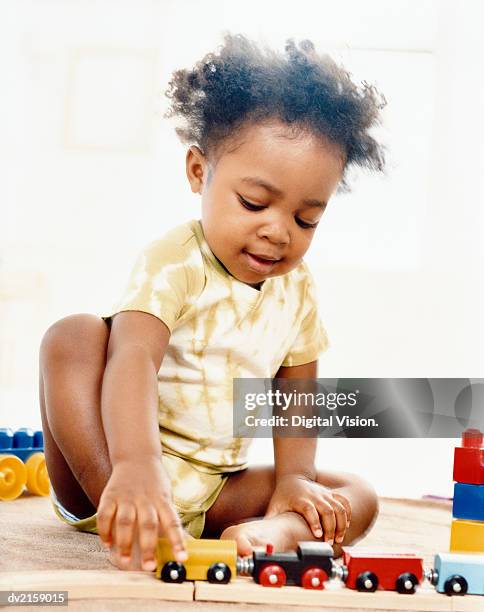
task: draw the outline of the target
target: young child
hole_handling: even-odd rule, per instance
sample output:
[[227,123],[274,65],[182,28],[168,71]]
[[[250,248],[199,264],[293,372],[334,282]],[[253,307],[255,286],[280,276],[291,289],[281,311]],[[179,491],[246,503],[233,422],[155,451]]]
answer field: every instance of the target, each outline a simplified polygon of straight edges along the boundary
[[[249,554],[254,546],[272,542],[277,550],[294,548],[298,540],[323,539],[335,545],[335,550],[363,535],[378,513],[374,490],[360,477],[315,468],[316,439],[274,438],[274,467],[247,467],[248,440],[232,438],[232,378],[316,378],[318,357],[328,341],[318,317],[313,280],[303,259],[332,194],[345,183],[345,171],[353,164],[383,170],[382,148],[368,132],[379,121],[380,96],[372,86],[356,87],[349,74],[328,58],[317,54],[311,42],[287,42],[284,56],[258,47],[241,35],[227,35],[218,54],[209,54],[192,69],[175,71],[167,94],[171,101],[169,116],[182,117],[186,124],[176,132],[187,145],[186,172],[192,193],[201,194],[202,218],[180,225],[146,247],[136,263],[127,290],[116,307],[102,318],[88,314],[68,316],[51,326],[42,340],[40,355],[40,398],[47,465],[52,487],[52,500],[58,517],[79,529],[99,534],[103,543],[112,548],[112,561],[119,567],[153,570],[156,539],[162,534],[169,538],[177,561],[186,559],[185,537],[235,538],[239,554]],[[163,206],[177,206],[169,200]]]

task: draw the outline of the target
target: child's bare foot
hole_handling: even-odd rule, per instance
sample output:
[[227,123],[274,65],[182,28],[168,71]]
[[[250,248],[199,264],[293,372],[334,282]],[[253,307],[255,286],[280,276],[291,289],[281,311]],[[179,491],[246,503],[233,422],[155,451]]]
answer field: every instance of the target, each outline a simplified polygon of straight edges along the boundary
[[228,527],[221,534],[221,539],[234,539],[237,543],[238,556],[246,556],[252,554],[253,548],[263,546],[269,543],[274,545],[274,551],[296,550],[297,541],[307,541],[315,539],[305,519],[299,514],[292,512],[286,512],[271,518],[249,521]]

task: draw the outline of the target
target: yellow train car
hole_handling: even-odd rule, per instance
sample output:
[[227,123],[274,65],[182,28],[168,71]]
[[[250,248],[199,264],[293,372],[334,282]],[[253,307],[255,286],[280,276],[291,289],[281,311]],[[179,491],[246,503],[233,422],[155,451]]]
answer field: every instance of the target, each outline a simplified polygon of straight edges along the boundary
[[169,541],[162,537],[158,542],[156,553],[157,565],[156,575],[158,579],[168,582],[180,583],[186,580],[206,580],[212,583],[227,583],[237,572],[237,551],[236,542],[231,540],[187,539],[185,543],[189,559],[182,564],[177,562],[173,559],[173,553]]

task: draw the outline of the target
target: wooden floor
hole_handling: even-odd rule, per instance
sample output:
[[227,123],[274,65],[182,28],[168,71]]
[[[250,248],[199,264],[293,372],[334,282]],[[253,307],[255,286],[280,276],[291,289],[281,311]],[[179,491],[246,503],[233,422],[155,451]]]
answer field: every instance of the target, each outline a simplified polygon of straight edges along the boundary
[[[420,587],[414,595],[400,595],[394,592],[360,593],[345,588],[341,583],[335,582],[328,583],[323,591],[307,590],[298,587],[268,588],[255,584],[250,578],[238,578],[227,585],[217,585],[200,582],[179,584],[166,584],[143,572],[124,573],[98,570],[62,570],[50,571],[40,570],[28,572],[5,572],[0,575],[0,590],[27,591],[68,591],[70,610],[74,602],[79,604],[88,603],[97,609],[101,601],[114,599],[126,602],[133,599],[142,600],[144,609],[156,609],[160,603],[164,610],[186,609],[187,605],[209,601],[212,609],[223,604],[236,604],[235,609],[244,604],[266,604],[268,609],[283,610],[290,606],[305,607],[334,610],[407,610],[427,612],[438,611],[482,611],[483,599],[475,596],[449,597],[437,593],[428,585]],[[180,608],[167,607],[168,602],[183,604]],[[122,605],[121,610],[130,609]]]
[[[294,612],[297,608],[336,610],[340,612],[360,610],[420,610],[430,612],[434,610],[478,611],[484,609],[484,597],[449,597],[436,593],[428,584],[419,588],[415,595],[401,595],[392,592],[360,593],[345,588],[335,580],[322,591],[310,591],[295,587],[272,589],[259,586],[249,579],[239,577],[229,585],[212,585],[202,582],[177,585],[161,583],[150,574],[142,572],[121,572],[111,566],[97,536],[79,533],[62,523],[54,516],[47,499],[26,496],[13,502],[2,502],[0,508],[2,516],[0,534],[0,590],[64,590],[69,592],[69,610],[84,612],[89,610],[131,612],[142,610],[162,610],[166,612],[179,612],[187,610],[230,610],[236,612],[271,610]],[[449,503],[383,499],[381,503],[380,515],[373,529],[361,544],[366,546],[413,550],[423,555],[427,569],[432,566],[434,553],[448,550],[450,515]]]

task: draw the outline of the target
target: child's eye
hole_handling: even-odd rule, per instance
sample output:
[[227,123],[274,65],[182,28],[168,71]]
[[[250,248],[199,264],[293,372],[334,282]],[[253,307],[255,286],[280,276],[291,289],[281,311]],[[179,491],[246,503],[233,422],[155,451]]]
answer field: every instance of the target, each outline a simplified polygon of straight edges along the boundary
[[[253,204],[244,199],[242,196],[238,195],[239,200],[244,207],[251,211],[258,211],[262,210],[266,208],[266,206]],[[313,223],[309,223],[302,220],[296,217],[295,219],[297,224],[304,229],[315,229],[319,222]]]
[[239,199],[242,205],[249,210],[254,211],[264,210],[265,206],[256,205],[249,202],[239,195]]
[[296,217],[296,221],[299,226],[304,229],[314,229],[317,227],[318,223],[319,222],[313,223],[309,223],[297,218]]

